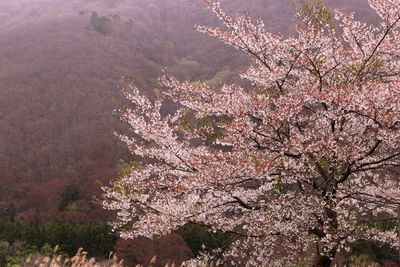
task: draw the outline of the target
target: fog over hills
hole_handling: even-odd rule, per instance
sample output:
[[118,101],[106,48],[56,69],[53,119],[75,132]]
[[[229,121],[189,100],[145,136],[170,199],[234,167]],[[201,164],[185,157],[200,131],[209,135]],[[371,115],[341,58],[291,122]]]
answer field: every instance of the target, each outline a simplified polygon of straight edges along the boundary
[[[29,216],[31,209],[39,209],[42,213],[57,216],[68,213],[70,218],[85,220],[100,217],[100,209],[91,201],[92,196],[100,193],[100,186],[118,175],[119,160],[129,161],[130,157],[123,145],[113,135],[113,131],[123,131],[124,126],[119,123],[112,111],[124,105],[120,90],[121,77],[132,80],[150,96],[164,67],[182,79],[203,80],[215,85],[227,80],[238,78],[234,74],[248,64],[247,57],[194,30],[194,24],[218,25],[218,22],[200,0],[14,0],[0,2],[0,166],[1,194],[0,211],[11,202],[15,204],[22,220]],[[241,13],[247,10],[254,16],[264,18],[268,29],[287,35],[294,32],[294,5],[292,0],[227,0],[222,3],[229,14]],[[348,11],[357,11],[357,18],[374,22],[376,18],[365,0],[329,0],[328,5]],[[59,205],[66,187],[74,181],[78,182],[81,200],[72,208],[60,213]]]
[[[62,219],[78,222],[104,220],[104,212],[93,198],[101,195],[101,185],[106,185],[119,175],[125,164],[133,159],[123,144],[115,137],[114,132],[122,132],[126,130],[114,111],[126,105],[121,93],[121,87],[127,84],[120,79],[131,80],[145,93],[151,96],[158,85],[157,79],[164,68],[177,75],[179,79],[201,80],[215,86],[224,82],[238,79],[237,73],[249,64],[248,57],[195,30],[195,24],[220,25],[218,21],[201,0],[5,0],[0,3],[0,218],[11,204],[15,207],[16,221],[26,225],[39,211],[43,221]],[[294,33],[296,0],[223,0],[222,5],[229,15],[248,11],[252,16],[262,18],[269,30],[286,36]],[[356,18],[376,22],[376,16],[368,5],[367,0],[326,0],[332,8],[339,8],[348,12],[357,11]],[[155,247],[175,247],[181,253],[191,253],[187,247],[182,248],[182,240],[175,236],[152,243],[148,239],[132,246],[143,254],[143,259],[150,258],[156,253]],[[76,185],[80,197],[65,202],[71,185]],[[130,243],[119,242],[116,249],[123,254],[133,250]],[[162,250],[166,256],[170,252]]]

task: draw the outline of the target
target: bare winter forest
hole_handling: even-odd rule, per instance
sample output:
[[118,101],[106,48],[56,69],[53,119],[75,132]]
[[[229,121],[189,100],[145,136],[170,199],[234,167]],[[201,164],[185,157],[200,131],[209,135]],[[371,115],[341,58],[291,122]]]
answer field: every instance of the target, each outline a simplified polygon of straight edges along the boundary
[[[247,69],[251,61],[250,57],[195,29],[196,25],[221,26],[221,22],[201,0],[0,0],[0,266],[19,266],[30,253],[51,254],[55,246],[59,245],[61,253],[73,256],[79,247],[84,247],[92,257],[107,258],[110,251],[115,251],[128,267],[138,263],[148,264],[154,255],[158,256],[157,266],[164,266],[167,262],[187,260],[198,254],[205,242],[211,249],[231,243],[233,232],[211,234],[201,225],[187,225],[167,236],[153,240],[142,237],[131,240],[120,239],[106,223],[115,217],[115,213],[107,211],[102,207],[102,187],[127,173],[138,157],[130,153],[126,145],[114,133],[129,133],[128,126],[120,120],[118,110],[130,105],[121,90],[130,80],[150,99],[156,98],[160,86],[158,79],[164,72],[173,73],[178,79],[204,83],[215,88],[226,82],[248,86],[248,82],[240,79],[239,74]],[[289,0],[223,0],[220,4],[228,15],[246,14],[263,20],[267,30],[286,37],[296,34],[295,9],[305,2]],[[327,0],[326,4],[332,10],[337,8],[346,13],[355,12],[355,19],[375,25],[380,23],[378,15],[373,11],[366,0]],[[399,266],[391,249],[379,249],[365,244],[360,246],[360,254],[379,264],[369,266]],[[164,105],[161,113],[168,113],[176,109],[177,105],[171,102]]]

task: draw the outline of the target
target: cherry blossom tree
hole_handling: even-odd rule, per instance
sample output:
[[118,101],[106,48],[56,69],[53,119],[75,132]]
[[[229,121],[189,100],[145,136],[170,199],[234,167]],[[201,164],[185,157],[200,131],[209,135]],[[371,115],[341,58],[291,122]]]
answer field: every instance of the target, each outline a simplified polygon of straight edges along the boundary
[[[254,60],[241,77],[250,81],[252,86],[244,88],[236,84],[225,84],[218,88],[211,88],[204,83],[181,81],[166,73],[160,80],[163,89],[154,102],[143,96],[133,84],[126,89],[126,96],[133,104],[133,108],[123,111],[122,118],[132,127],[132,136],[120,136],[133,153],[143,158],[143,162],[133,168],[130,174],[115,181],[110,188],[106,188],[104,207],[118,212],[114,226],[122,229],[121,236],[125,238],[162,236],[188,223],[204,225],[213,229],[236,234],[230,245],[218,251],[219,255],[239,265],[258,266],[286,266],[310,255],[309,251],[316,251],[321,264],[328,266],[337,253],[349,251],[354,243],[361,240],[384,243],[398,250],[399,242],[395,229],[381,229],[378,222],[387,221],[396,222],[400,201],[400,0],[369,0],[370,5],[383,20],[379,26],[369,25],[337,10],[330,13],[319,1],[304,7],[298,13],[297,34],[288,38],[268,32],[262,20],[253,20],[245,15],[230,17],[223,12],[218,2],[205,1],[207,5],[224,24],[224,28],[198,26],[198,30],[221,40],[226,44],[250,55]],[[165,100],[172,100],[179,104],[179,109],[173,114],[163,115],[160,111]]]

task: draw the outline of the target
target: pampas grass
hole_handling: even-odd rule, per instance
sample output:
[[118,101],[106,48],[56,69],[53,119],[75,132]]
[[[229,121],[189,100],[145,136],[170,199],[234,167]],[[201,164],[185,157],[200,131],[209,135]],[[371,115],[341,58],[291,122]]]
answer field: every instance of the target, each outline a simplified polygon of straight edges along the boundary
[[124,267],[123,260],[119,261],[116,255],[112,253],[110,253],[108,260],[104,260],[99,262],[94,258],[87,258],[88,253],[82,248],[79,248],[77,252],[74,257],[70,258],[57,255],[58,247],[57,245],[52,256],[43,256],[37,255],[28,257],[25,262],[24,267]]
[[[97,261],[94,257],[89,258],[87,257],[88,253],[82,248],[78,249],[78,250],[74,257],[70,258],[57,255],[58,249],[57,245],[52,256],[40,256],[42,255],[31,256],[27,258],[23,266],[26,267],[124,267],[124,261],[119,259],[115,254],[111,252],[107,260]],[[216,262],[191,264],[185,263],[180,264],[182,265],[177,265],[173,262],[171,263],[167,263],[164,267],[216,267],[220,265]],[[152,267],[156,266],[157,258],[158,257],[154,256],[147,267]],[[134,267],[146,267],[143,265],[139,264]]]

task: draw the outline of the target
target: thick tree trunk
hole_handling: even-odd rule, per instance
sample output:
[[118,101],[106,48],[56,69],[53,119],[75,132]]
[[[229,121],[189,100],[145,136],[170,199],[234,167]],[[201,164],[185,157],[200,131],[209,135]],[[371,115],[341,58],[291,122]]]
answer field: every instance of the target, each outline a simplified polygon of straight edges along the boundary
[[313,267],[342,267],[346,266],[346,257],[341,253],[336,253],[332,261],[328,256],[320,256],[318,257],[313,265]]
[[330,267],[332,263],[332,261],[329,257],[325,256],[319,256],[315,262],[315,264],[313,264],[313,267]]

